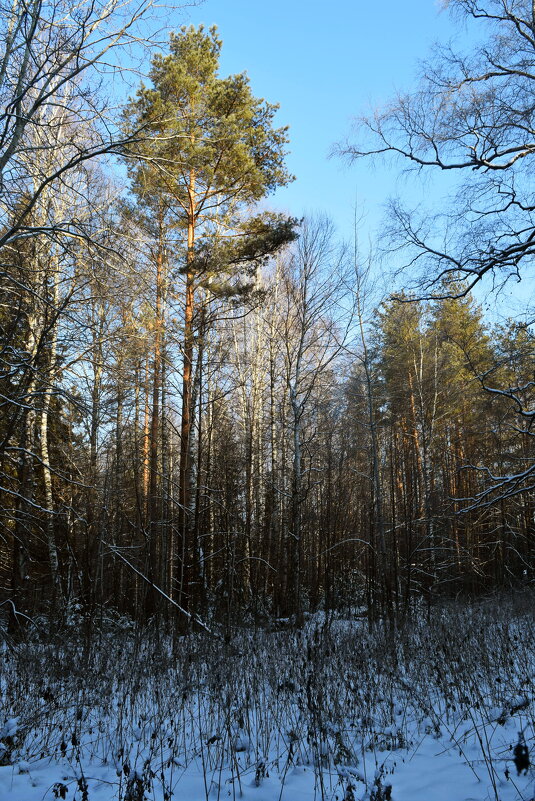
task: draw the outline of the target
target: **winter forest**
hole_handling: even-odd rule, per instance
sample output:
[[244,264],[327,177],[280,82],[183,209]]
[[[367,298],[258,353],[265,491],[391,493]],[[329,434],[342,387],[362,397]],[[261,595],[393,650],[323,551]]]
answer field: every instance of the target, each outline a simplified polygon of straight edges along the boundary
[[[187,9],[126,0],[1,0],[0,76],[0,798],[15,801],[197,801],[233,798],[284,801],[534,801],[535,775],[530,759],[535,743],[533,583],[535,552],[535,335],[531,297],[535,248],[535,197],[529,176],[535,156],[535,7],[526,0],[449,0],[443,12],[465,33],[461,50],[443,40],[421,65],[417,83],[345,130],[332,131],[332,156],[348,171],[381,164],[394,174],[445,177],[449,199],[415,207],[408,196],[389,201],[379,241],[362,241],[358,208],[349,237],[324,210],[279,209],[273,195],[294,180],[286,160],[293,138],[275,98],[257,98],[247,72],[227,74],[220,68],[225,36],[215,26],[187,24]],[[510,287],[519,301],[515,314],[500,310]]]

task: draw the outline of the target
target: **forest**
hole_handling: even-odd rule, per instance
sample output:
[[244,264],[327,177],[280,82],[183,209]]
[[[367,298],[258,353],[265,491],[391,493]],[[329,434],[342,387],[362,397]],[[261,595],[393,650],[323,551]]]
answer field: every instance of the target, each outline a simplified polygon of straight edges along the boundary
[[[381,241],[364,252],[357,225],[349,242],[325,212],[278,211],[269,196],[294,180],[285,162],[292,135],[277,104],[255,97],[247,72],[225,75],[219,64],[224,44],[216,27],[166,24],[152,1],[83,0],[74,7],[63,0],[14,1],[1,6],[0,123],[0,798],[132,801],[238,797],[410,801],[422,799],[532,801],[533,778],[529,757],[534,738],[533,665],[535,334],[528,292],[535,242],[535,201],[529,176],[535,151],[535,14],[528,0],[449,0],[449,10],[461,23],[479,26],[484,33],[465,54],[442,45],[423,69],[417,87],[361,121],[334,154],[346,166],[385,160],[390,169],[457,176],[448,205],[416,210],[392,200]],[[454,750],[477,789],[460,777],[457,797],[447,780],[433,786],[432,750],[448,734],[447,759]],[[519,315],[484,313],[479,292],[485,286],[498,310],[502,293],[513,284],[525,303]],[[414,771],[397,785],[392,753],[414,749]],[[405,281],[389,295],[380,289],[386,269]],[[153,20],[160,37],[146,35]]]

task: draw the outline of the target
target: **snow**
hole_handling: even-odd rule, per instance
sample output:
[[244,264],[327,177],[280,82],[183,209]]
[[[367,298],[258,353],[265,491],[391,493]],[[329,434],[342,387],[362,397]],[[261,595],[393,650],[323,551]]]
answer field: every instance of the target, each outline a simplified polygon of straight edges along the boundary
[[7,737],[12,737],[17,733],[18,718],[8,718],[5,722],[0,728],[0,740],[4,739]]
[[[518,638],[514,624],[477,634],[474,630],[467,641],[457,632],[419,630],[393,644],[382,640],[387,634],[369,634],[362,623],[350,621],[327,630],[310,623],[306,632],[241,633],[230,646],[193,636],[174,646],[134,645],[124,638],[114,650],[112,640],[93,654],[94,665],[71,643],[53,659],[46,645],[30,645],[16,654],[4,652],[0,699],[0,801],[173,801],[206,801],[241,798],[259,801],[532,801],[535,797],[533,765],[519,775],[514,762],[515,746],[524,742],[533,756],[535,719],[533,631]],[[450,652],[451,663],[436,652],[440,647]]]

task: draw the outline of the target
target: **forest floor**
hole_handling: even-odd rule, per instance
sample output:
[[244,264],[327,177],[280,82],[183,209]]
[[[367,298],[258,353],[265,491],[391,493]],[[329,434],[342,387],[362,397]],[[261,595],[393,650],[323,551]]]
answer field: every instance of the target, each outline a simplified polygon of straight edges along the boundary
[[105,626],[91,644],[81,642],[74,629],[51,643],[36,635],[16,644],[5,642],[0,653],[0,801],[150,801],[210,801],[241,798],[256,801],[526,801],[535,800],[535,767],[528,763],[535,753],[535,625],[531,604],[509,603],[446,607],[414,621],[402,631],[369,630],[364,622],[313,617],[302,631],[238,631],[230,644],[198,634],[170,641],[117,624]]

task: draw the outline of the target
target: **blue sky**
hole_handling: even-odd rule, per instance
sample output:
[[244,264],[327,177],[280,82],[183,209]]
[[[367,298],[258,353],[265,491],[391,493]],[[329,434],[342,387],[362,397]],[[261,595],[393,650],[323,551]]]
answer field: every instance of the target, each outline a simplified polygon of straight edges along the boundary
[[[328,155],[334,144],[349,136],[353,120],[388,102],[396,92],[415,88],[420,62],[431,55],[434,43],[461,36],[467,44],[473,35],[453,24],[442,0],[383,0],[372,2],[361,0],[307,0],[208,0],[180,13],[175,26],[185,23],[217,25],[222,39],[221,75],[247,71],[255,95],[280,104],[278,124],[291,126],[287,165],[297,179],[270,199],[270,206],[299,217],[309,212],[325,212],[331,217],[341,237],[351,242],[354,228],[355,202],[361,219],[359,238],[363,252],[381,229],[387,197],[399,194],[412,204],[424,199],[439,203],[441,197],[430,176],[422,186],[403,177],[401,163],[380,166],[364,160],[352,166]],[[516,314],[519,302],[522,307],[532,290],[524,280],[521,285],[509,284],[499,300],[505,313]],[[495,316],[495,297],[482,285],[476,294],[486,312]],[[453,185],[441,173],[439,183]]]
[[384,200],[398,190],[397,169],[373,168],[369,162],[350,166],[328,155],[334,143],[345,138],[350,131],[352,119],[387,101],[397,89],[409,88],[414,85],[419,60],[427,56],[435,40],[448,38],[452,31],[449,18],[436,0],[419,0],[368,2],[360,0],[338,0],[330,6],[328,0],[272,0],[265,2],[250,0],[206,0],[201,5],[187,10],[186,19],[195,24],[217,25],[223,42],[220,74],[247,71],[255,94],[280,105],[279,124],[290,126],[288,167],[297,180],[270,200],[271,205],[298,216],[306,212],[324,211],[332,218],[342,236],[352,237],[355,200],[366,217],[361,234],[365,239],[379,226]]

